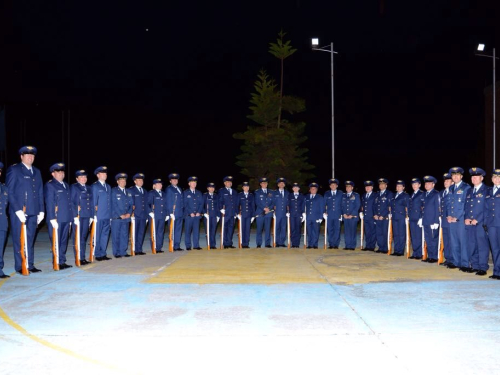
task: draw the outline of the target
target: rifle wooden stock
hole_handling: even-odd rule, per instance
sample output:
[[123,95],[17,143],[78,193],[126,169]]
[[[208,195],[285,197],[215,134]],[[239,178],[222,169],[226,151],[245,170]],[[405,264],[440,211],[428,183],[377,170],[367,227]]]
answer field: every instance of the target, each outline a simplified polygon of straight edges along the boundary
[[[52,235],[52,242],[53,262],[53,268],[56,272],[57,271],[59,270],[59,266],[58,262],[59,258],[58,239],[58,233],[57,229],[53,226]],[[58,206],[55,207],[55,211],[56,221],[57,219]]]
[[444,261],[444,244],[443,240],[442,221],[440,216],[439,221],[439,226],[440,224],[439,233],[439,237],[438,256],[438,260],[437,264],[439,265],[443,263]]
[[[156,238],[155,221],[155,217],[151,218],[150,233],[151,231],[151,246],[152,254],[156,254]],[[154,214],[154,203],[152,206],[152,211]]]
[[361,217],[361,232],[360,245],[360,249],[363,250],[364,248],[363,241],[364,243],[364,214],[362,219]]
[[241,250],[242,246],[242,221],[241,212],[240,214],[240,218],[238,220],[238,246]]
[[408,216],[405,224],[406,226],[406,251],[407,259],[410,258],[411,255],[410,254],[411,236],[409,222]]
[[390,255],[391,255],[392,249],[392,240],[393,236],[392,229],[392,218],[389,218],[388,231],[388,240],[387,238],[388,244],[388,249],[387,254]]
[[288,245],[287,243],[287,248],[290,249],[291,245],[291,228],[290,217],[287,217],[287,239]]
[[327,225],[328,220],[326,219],[325,218],[325,222],[324,239],[324,249],[327,249],[327,242],[328,234],[327,230],[328,224]]
[[[21,223],[21,227],[20,242],[21,242],[20,251],[22,261],[22,265],[21,272],[22,270],[22,275],[27,276],[29,275],[27,253],[27,248],[26,227],[25,222]],[[25,212],[25,206],[22,211]]]
[[[75,226],[75,265],[79,267],[80,265],[81,267],[80,256],[80,224],[76,225]],[[80,218],[80,214],[79,216],[80,209],[80,205],[78,208],[78,213],[77,217],[79,221]]]
[[304,248],[307,248],[307,216],[306,219],[304,221]]
[[96,224],[97,226],[96,220],[94,220],[91,227],[90,240],[90,247],[89,262],[91,262],[91,264],[94,260],[95,253],[95,249],[96,233],[95,235],[96,229]]
[[206,224],[207,242],[207,249],[210,250],[210,216],[208,212],[208,205],[207,208],[207,213]]
[[425,237],[424,228],[422,224],[422,259],[425,260],[427,259],[427,244],[425,240]]
[[273,226],[273,248],[277,247],[276,246],[276,218],[274,213],[273,216],[273,222],[272,220]]
[[[135,220],[134,211],[131,216],[130,229],[130,236],[129,234],[130,240],[130,244],[131,248],[130,253],[131,251],[131,256],[135,256]],[[133,210],[135,210],[135,206],[133,206]]]
[[[223,249],[224,233],[224,225],[225,213],[223,213],[222,216],[221,235],[221,240],[220,249]],[[225,209],[225,204],[223,207],[224,211]]]

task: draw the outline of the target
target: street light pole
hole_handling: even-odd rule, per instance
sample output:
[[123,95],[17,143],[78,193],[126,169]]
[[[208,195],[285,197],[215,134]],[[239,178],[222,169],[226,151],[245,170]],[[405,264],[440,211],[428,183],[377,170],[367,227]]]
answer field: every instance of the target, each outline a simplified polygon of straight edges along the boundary
[[[332,147],[331,145],[332,153],[332,178],[335,178],[335,144],[334,129],[335,125],[334,110],[334,54],[338,53],[334,51],[333,42],[328,46],[318,48],[319,42],[319,38],[312,38],[312,50],[318,51],[329,52],[331,55],[331,137]],[[326,48],[329,47],[329,49]]]

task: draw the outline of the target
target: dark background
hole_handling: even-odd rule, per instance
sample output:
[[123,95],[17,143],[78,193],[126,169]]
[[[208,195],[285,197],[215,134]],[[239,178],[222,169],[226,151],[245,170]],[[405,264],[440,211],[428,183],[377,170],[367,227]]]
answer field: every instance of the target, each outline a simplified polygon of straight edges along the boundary
[[[309,160],[315,167],[316,180],[324,185],[331,176],[330,57],[327,53],[310,51],[310,37],[320,37],[320,46],[333,42],[339,54],[335,56],[336,175],[341,181],[354,180],[359,190],[363,180],[385,177],[392,181],[430,174],[439,177],[452,166],[485,167],[485,104],[484,89],[492,83],[492,60],[475,56],[477,44],[483,41],[489,54],[499,39],[500,1],[426,0],[415,2],[397,0],[309,1],[305,0],[189,2],[146,1],[95,2],[7,0],[1,11],[0,104],[6,104],[7,128],[7,163],[19,161],[17,150],[24,144],[35,145],[39,151],[35,164],[41,169],[45,179],[51,178],[47,167],[61,160],[69,164],[71,183],[75,169],[83,168],[92,172],[98,165],[108,165],[111,179],[117,172],[145,172],[148,188],[153,178],[165,178],[173,171],[181,173],[181,185],[186,186],[187,175],[198,175],[203,187],[209,180],[221,185],[223,176],[233,174],[239,183],[243,179],[235,163],[241,143],[231,137],[251,123],[247,118],[250,94],[259,69],[264,68],[278,80],[279,62],[266,51],[282,27],[298,51],[285,62],[285,93],[306,98],[307,111],[293,118],[307,123]],[[70,114],[70,156],[68,160],[68,110]]]

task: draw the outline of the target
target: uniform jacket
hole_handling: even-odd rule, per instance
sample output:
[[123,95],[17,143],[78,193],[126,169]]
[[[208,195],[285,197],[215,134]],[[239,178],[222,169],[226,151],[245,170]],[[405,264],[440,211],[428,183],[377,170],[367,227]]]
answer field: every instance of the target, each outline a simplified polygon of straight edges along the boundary
[[44,191],[43,183],[40,171],[36,168],[32,166],[33,172],[33,176],[23,163],[19,163],[11,166],[7,171],[6,179],[6,183],[9,193],[9,209],[12,215],[17,211],[22,210],[24,205],[26,205],[26,215],[30,216],[37,215],[44,210]]
[[[111,207],[112,211],[111,218],[114,219],[118,219],[122,215],[128,214],[132,214],[133,210],[133,200],[131,192],[126,189],[124,193],[119,187],[115,187],[112,189],[111,200]],[[125,221],[130,221],[130,218],[121,219]]]
[[478,225],[483,225],[485,219],[484,212],[485,198],[488,192],[488,188],[483,182],[478,191],[474,195],[474,189],[472,186],[466,198],[466,206],[465,219],[476,220],[478,221]]
[[97,216],[97,220],[104,220],[111,219],[111,188],[109,184],[105,183],[104,187],[98,180],[92,184],[92,191],[94,208],[96,208],[95,216]]
[[142,219],[147,219],[150,212],[148,202],[148,193],[146,189],[142,188],[143,193],[141,193],[138,187],[134,185],[133,187],[128,188],[128,190],[131,194],[133,207],[134,217]]
[[305,211],[307,220],[316,220],[323,219],[323,214],[325,213],[325,209],[324,198],[320,194],[316,194],[312,199],[310,193],[305,195]]
[[397,193],[393,196],[395,197],[392,202],[391,209],[392,218],[395,220],[404,220],[409,213],[410,203],[410,196],[406,192],[402,192],[396,197]]
[[375,193],[374,210],[374,215],[380,216],[384,218],[385,219],[387,218],[389,213],[390,213],[390,209],[394,196],[392,192],[386,189],[382,195],[378,192]]
[[485,219],[487,227],[500,227],[500,189],[493,195],[494,186],[489,188],[488,186],[485,198],[485,214],[486,218]]
[[210,193],[207,192],[203,194],[203,205],[202,212],[203,214],[208,213],[209,216],[213,216],[220,217],[221,215],[220,211],[218,207],[218,198],[216,193],[213,193],[211,197]]
[[441,223],[442,227],[449,227],[450,225],[447,220],[446,215],[445,216],[447,201],[449,200],[450,194],[448,189],[448,194],[445,195],[446,189],[444,189],[439,193],[440,195],[440,211]]
[[425,225],[439,224],[440,208],[440,196],[437,190],[433,189],[427,195],[427,192],[423,193],[424,197],[423,199],[422,216],[422,224]]
[[287,190],[283,190],[283,197],[278,189],[272,192],[273,198],[273,204],[275,208],[275,213],[276,217],[284,217],[286,214],[288,210],[288,203],[289,193]]
[[361,202],[359,194],[355,192],[352,192],[349,197],[347,193],[343,193],[342,200],[342,215],[351,215],[357,217],[358,217],[360,208],[361,208]]
[[305,198],[303,194],[298,193],[297,199],[295,196],[293,192],[289,194],[289,199],[288,203],[290,215],[292,217],[301,217],[302,215],[305,211]]
[[240,192],[238,195],[238,201],[239,199],[238,207],[238,211],[242,216],[242,218],[250,218],[254,216],[255,214],[255,199],[253,194],[249,192],[245,198],[245,192]]
[[470,186],[466,183],[462,181],[457,189],[456,185],[449,186],[450,194],[448,199],[446,202],[446,217],[450,216],[456,218],[460,221],[464,221],[465,211],[465,207],[467,195],[469,194]]
[[167,207],[167,195],[163,190],[160,197],[159,192],[154,189],[148,192],[147,200],[148,206],[148,213],[153,212],[156,219],[165,219],[169,215],[169,211]]
[[187,217],[191,214],[197,214],[197,213],[201,214],[203,209],[203,196],[200,191],[196,190],[194,194],[191,192],[191,188],[183,191],[184,216]]
[[[0,183],[0,230],[5,231],[9,230],[8,229],[7,209],[8,203],[8,192],[7,188],[4,184]],[[0,244],[0,251],[2,251],[3,250]]]
[[54,179],[51,179],[45,185],[44,190],[46,209],[46,220],[58,219],[56,220],[61,223],[66,222],[72,222],[75,216],[73,210],[73,204],[71,200],[71,192],[70,187],[65,181],[64,184],[65,188],[61,183]]
[[[75,217],[79,214],[81,218],[89,218],[94,216],[94,204],[93,199],[92,190],[91,186],[83,186],[79,183],[75,183],[71,185],[70,191],[71,195],[71,200],[73,207],[73,213]],[[78,209],[80,206],[80,212]]]
[[335,195],[332,195],[332,190],[327,191],[323,196],[325,201],[326,209],[326,213],[330,216],[339,219],[342,214],[342,208],[343,192],[337,189]]
[[[168,214],[174,214],[176,219],[183,217],[183,208],[184,206],[182,190],[179,186],[174,187],[173,185],[169,185],[165,190],[167,201],[166,200]],[[175,210],[174,208],[175,205]]]
[[236,216],[238,212],[238,194],[236,190],[232,188],[232,194],[229,193],[228,189],[224,187],[224,188],[220,189],[218,193],[219,205],[219,210],[225,208],[225,215],[230,216]]
[[255,204],[256,215],[263,216],[264,214],[264,208],[272,209],[274,205],[273,204],[273,191],[270,189],[266,189],[266,195],[263,190],[264,189],[259,189],[254,192]]
[[422,218],[422,209],[423,203],[424,193],[422,190],[418,190],[416,193],[412,193],[410,197],[409,206],[409,220],[413,222],[418,222],[418,220]]
[[367,197],[367,193],[363,194],[362,199],[361,211],[365,214],[364,215],[370,218],[373,218],[374,214],[374,207],[375,197],[376,193],[372,191],[368,199]]

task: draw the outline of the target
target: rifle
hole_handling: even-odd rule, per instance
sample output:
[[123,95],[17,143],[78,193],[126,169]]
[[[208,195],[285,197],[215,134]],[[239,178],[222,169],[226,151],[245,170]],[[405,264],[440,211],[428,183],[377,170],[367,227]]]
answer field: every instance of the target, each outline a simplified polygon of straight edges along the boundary
[[[26,226],[25,222],[21,222],[20,244],[21,243],[20,251],[22,262],[22,275],[27,276],[29,275],[28,264],[28,258],[27,237]],[[25,192],[25,203],[23,206],[23,213],[25,214],[26,210],[27,192]]]
[[207,242],[207,249],[210,250],[210,219],[209,208],[209,204],[207,201],[207,213],[206,224]]
[[133,211],[131,216],[130,233],[130,238],[131,252],[131,256],[135,256],[135,205],[133,205]]
[[[221,241],[220,248],[223,249],[224,233],[224,223],[225,213],[223,213],[222,216],[221,234]],[[223,210],[225,210],[225,205],[223,205]]]
[[[58,234],[58,230],[54,227],[53,226],[52,233],[52,243],[53,263],[53,267],[54,271],[59,271],[59,266],[58,262],[59,258],[59,251]],[[55,212],[56,220],[57,222],[57,218],[58,206],[56,201]]]
[[439,223],[440,227],[439,232],[438,253],[438,261],[437,263],[438,265],[444,262],[444,244],[443,239],[442,220],[440,216],[439,219]]
[[405,208],[406,212],[405,224],[406,228],[406,248],[407,260],[410,256],[410,242],[411,244],[410,232],[409,221],[408,210],[409,209]]
[[151,224],[150,228],[151,234],[151,242],[152,254],[156,254],[156,237],[155,218],[157,216],[155,216],[154,211],[155,206],[153,202],[152,207],[152,211],[154,215],[153,219],[152,217],[151,220]]
[[[89,262],[93,262],[94,260],[96,241],[96,233],[97,219],[98,205],[98,201],[97,199],[97,203],[95,206],[95,220],[93,220],[90,237],[90,249]],[[99,195],[97,195],[98,199]]]
[[277,215],[273,214],[273,248],[277,247],[276,246],[276,216]]
[[[79,267],[80,265],[81,267],[80,258],[80,225],[78,224],[79,225],[75,225],[75,265]],[[79,223],[80,216],[80,212],[81,208],[79,204],[78,206],[78,213],[77,217]]]
[[241,250],[242,247],[242,220],[241,211],[240,211],[238,223],[238,245]]
[[173,208],[172,212],[173,216],[171,219],[169,231],[169,252],[173,252],[174,251],[175,225],[175,215],[176,205],[177,195],[178,194],[174,193],[174,201]]
[[[291,245],[291,229],[290,216],[288,216],[287,219],[287,241],[288,243],[287,248],[290,249]],[[288,214],[290,214],[289,209],[288,210]]]
[[307,213],[306,215],[306,219],[304,221],[304,248],[308,247],[307,246]]
[[364,248],[363,244],[364,240],[364,213],[363,216],[361,219],[361,232],[360,249],[363,250]]
[[328,221],[326,217],[325,221],[325,225],[324,238],[324,249],[327,249],[327,236],[328,238],[327,231],[328,225],[327,223]]
[[387,254],[390,255],[391,255],[392,249],[393,231],[392,233],[392,214],[388,214],[391,216],[389,216],[388,235],[388,240],[387,238],[388,245],[388,249]]

